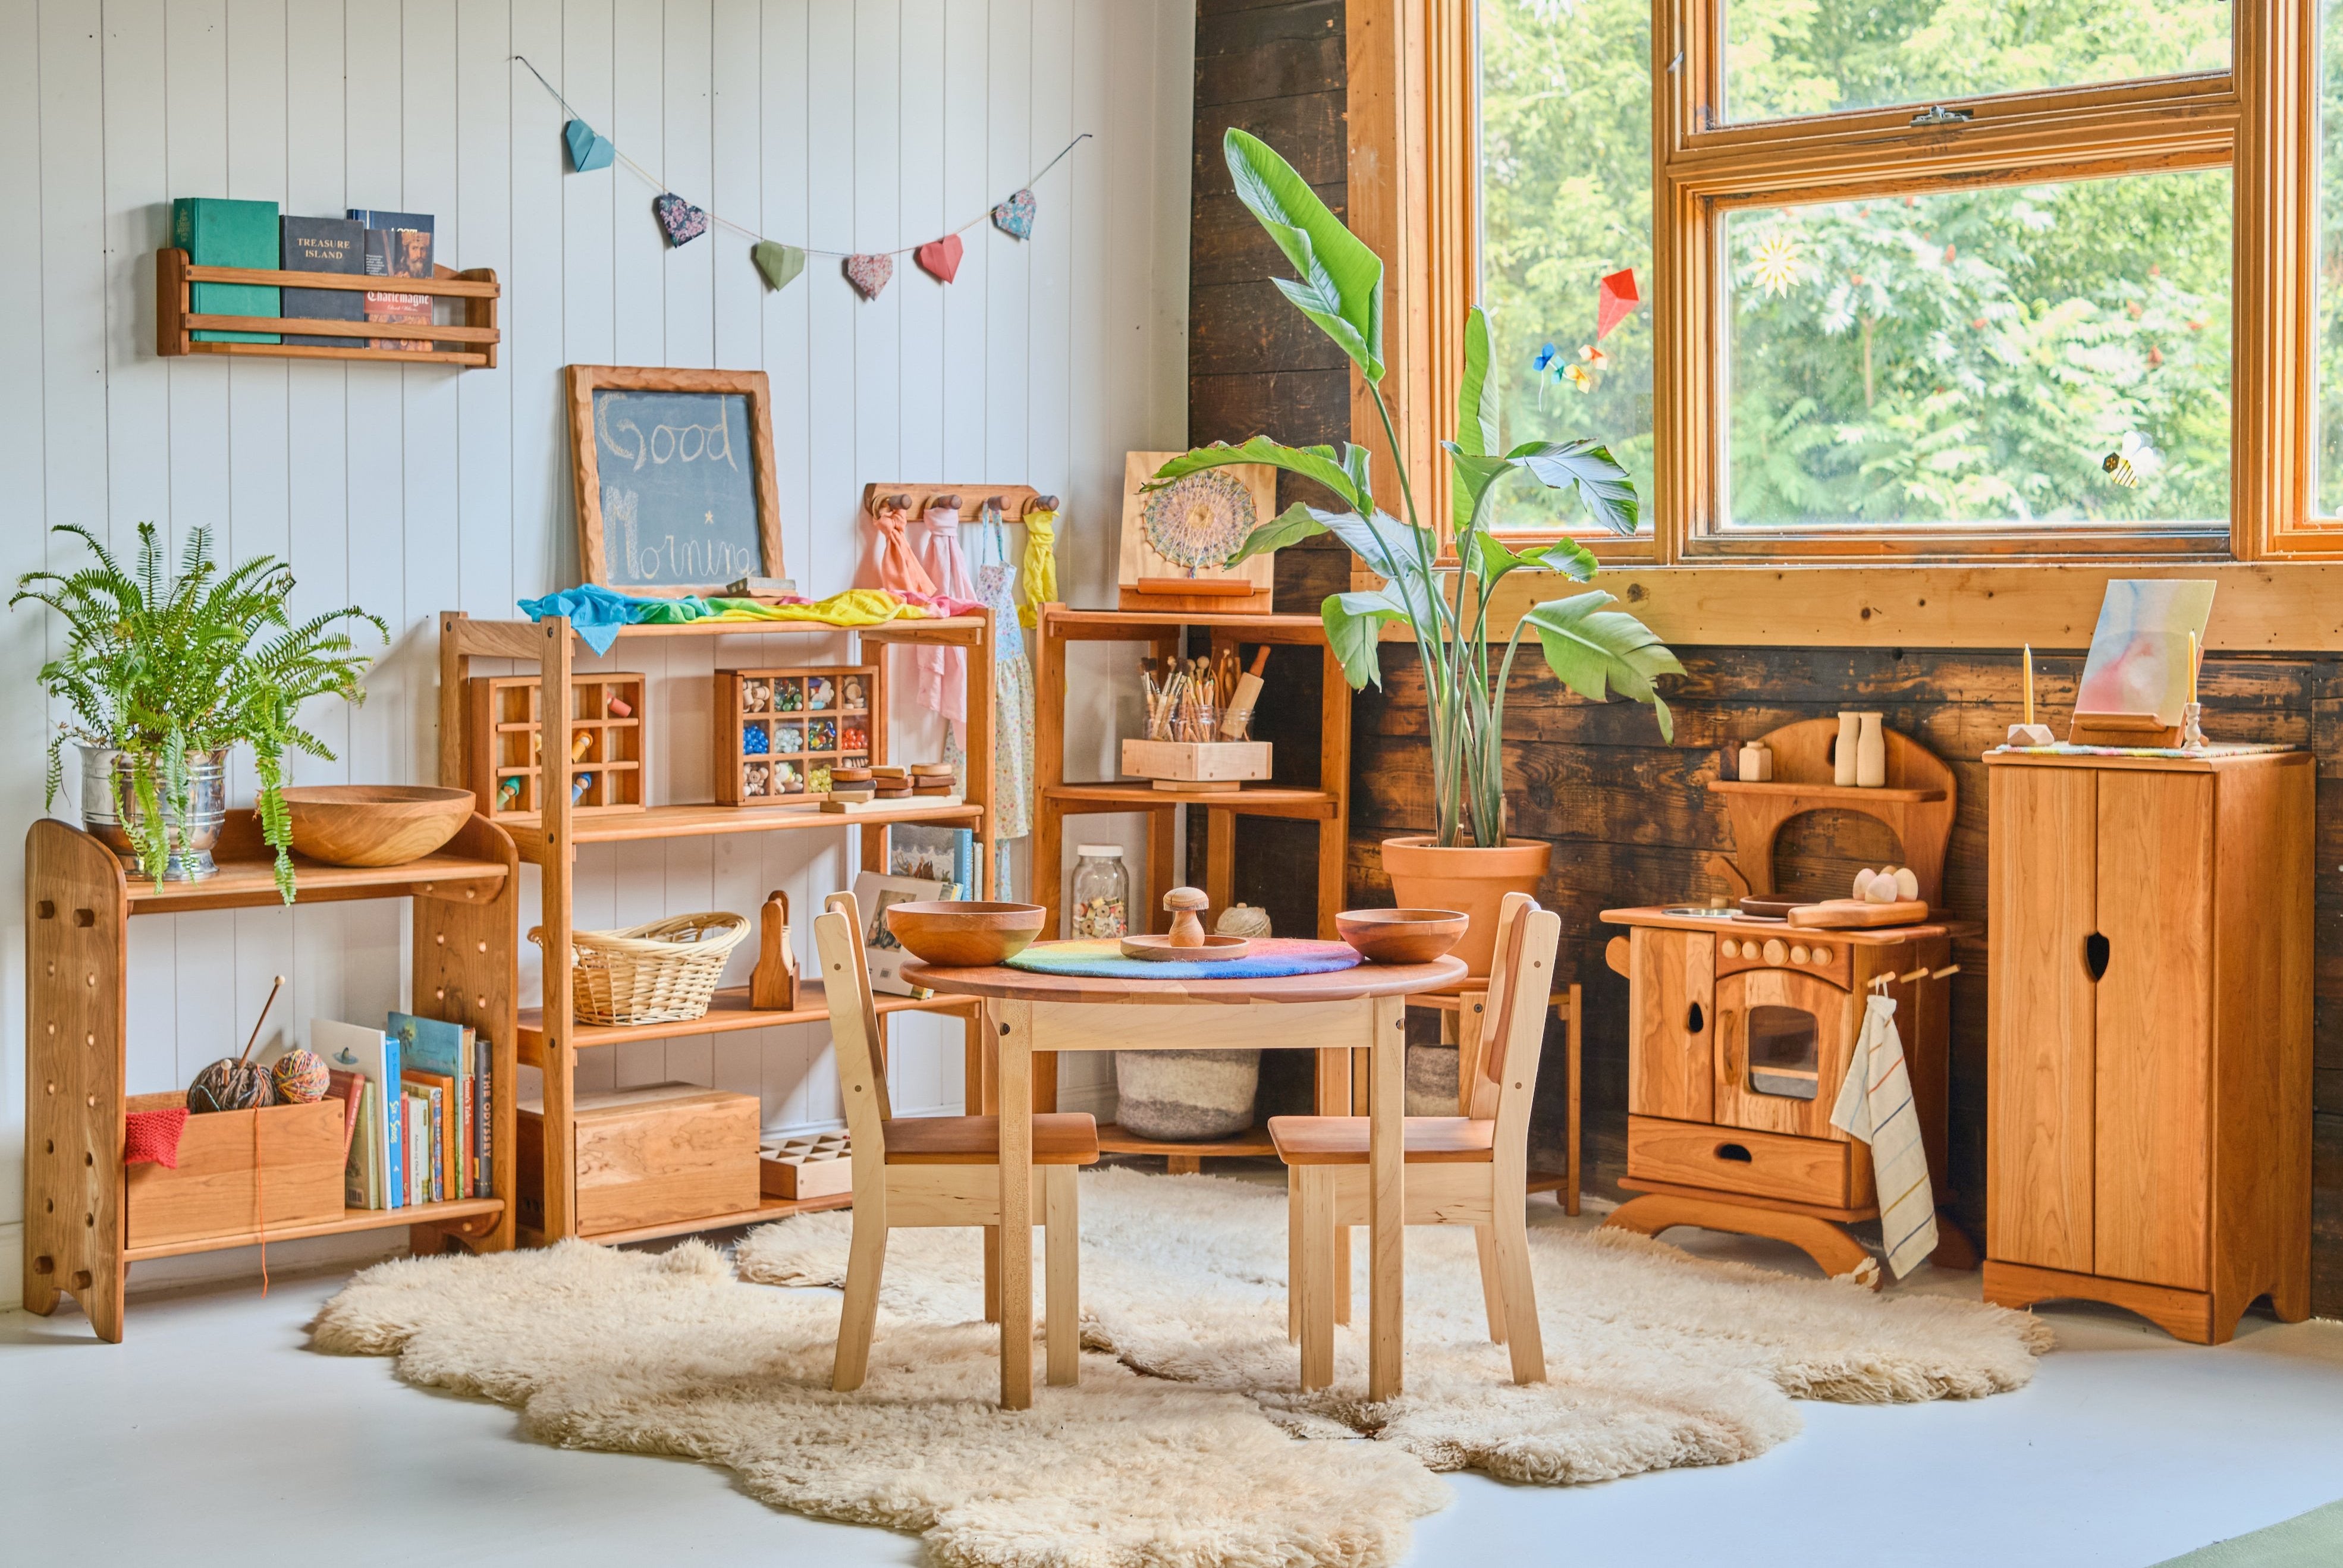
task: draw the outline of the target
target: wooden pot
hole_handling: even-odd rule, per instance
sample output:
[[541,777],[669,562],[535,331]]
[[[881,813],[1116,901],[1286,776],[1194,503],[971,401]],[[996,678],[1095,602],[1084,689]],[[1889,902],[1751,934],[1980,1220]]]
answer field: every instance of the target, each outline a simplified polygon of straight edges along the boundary
[[1383,840],[1383,862],[1398,905],[1463,911],[1470,918],[1470,928],[1452,953],[1465,962],[1471,976],[1487,976],[1492,965],[1500,907],[1506,892],[1536,894],[1552,858],[1552,844],[1542,839],[1511,839],[1501,848],[1440,848],[1430,835]]

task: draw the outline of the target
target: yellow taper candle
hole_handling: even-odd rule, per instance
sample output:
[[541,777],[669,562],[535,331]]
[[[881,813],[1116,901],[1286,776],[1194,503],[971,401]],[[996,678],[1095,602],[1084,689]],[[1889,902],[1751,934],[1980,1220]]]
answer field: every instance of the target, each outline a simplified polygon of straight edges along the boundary
[[2023,682],[2024,706],[2024,721],[2028,727],[2035,723],[2035,695],[2030,645],[2025,645],[2023,654],[2024,661]]

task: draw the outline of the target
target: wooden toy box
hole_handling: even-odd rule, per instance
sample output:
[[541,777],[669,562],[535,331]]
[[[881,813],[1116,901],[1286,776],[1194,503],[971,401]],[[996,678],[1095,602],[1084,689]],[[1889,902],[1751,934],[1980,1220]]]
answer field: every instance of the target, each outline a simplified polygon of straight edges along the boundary
[[[578,1096],[576,1104],[577,1231],[586,1236],[755,1210],[758,1205],[760,1105],[754,1096],[673,1083]],[[543,1111],[541,1100],[519,1103],[517,1132],[522,1225],[543,1229]]]
[[[345,1101],[337,1096],[315,1102],[190,1115],[179,1141],[176,1169],[147,1162],[129,1167],[126,1175],[126,1246],[143,1248],[252,1232],[257,1216],[263,1230],[273,1231],[339,1221],[344,1214]],[[173,1109],[186,1103],[183,1091],[135,1096],[126,1101],[126,1113]]]

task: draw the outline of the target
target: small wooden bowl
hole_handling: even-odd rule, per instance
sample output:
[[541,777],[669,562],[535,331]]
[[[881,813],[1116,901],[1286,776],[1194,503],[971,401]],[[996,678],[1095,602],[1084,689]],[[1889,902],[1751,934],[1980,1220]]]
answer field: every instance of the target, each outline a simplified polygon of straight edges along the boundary
[[1465,936],[1470,917],[1459,911],[1421,909],[1381,909],[1338,912],[1336,922],[1339,934],[1369,962],[1395,965],[1429,963],[1447,954]]
[[324,864],[348,867],[380,867],[405,863],[432,853],[447,843],[472,815],[478,803],[472,790],[453,788],[376,785],[286,788],[282,792],[290,818],[292,846],[296,851]]
[[1246,957],[1251,946],[1250,939],[1231,935],[1207,934],[1202,946],[1174,947],[1167,934],[1125,936],[1120,943],[1123,957],[1155,961],[1223,961]]
[[905,901],[887,906],[883,911],[888,928],[905,949],[925,962],[948,969],[996,965],[1025,949],[1040,933],[1047,913],[1043,907],[1019,903],[968,900]]

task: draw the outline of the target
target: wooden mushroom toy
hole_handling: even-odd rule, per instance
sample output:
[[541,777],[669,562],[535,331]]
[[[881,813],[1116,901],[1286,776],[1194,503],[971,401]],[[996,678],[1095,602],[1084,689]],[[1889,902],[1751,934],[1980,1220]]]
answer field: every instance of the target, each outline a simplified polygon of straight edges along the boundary
[[1209,907],[1209,897],[1203,890],[1191,887],[1178,887],[1166,893],[1161,904],[1173,917],[1168,938],[1169,946],[1180,949],[1202,948],[1206,945],[1206,935],[1201,921],[1201,913]]

